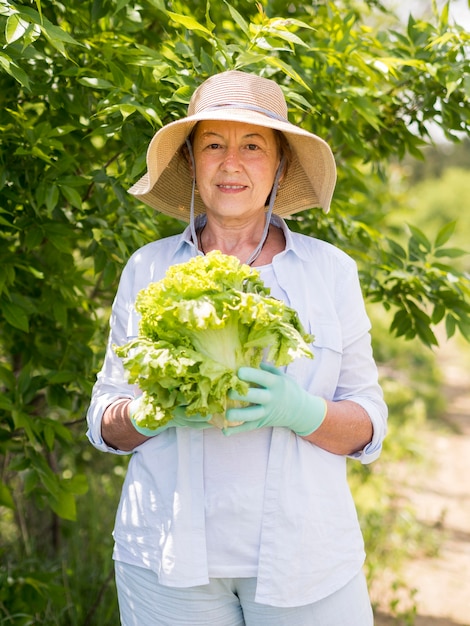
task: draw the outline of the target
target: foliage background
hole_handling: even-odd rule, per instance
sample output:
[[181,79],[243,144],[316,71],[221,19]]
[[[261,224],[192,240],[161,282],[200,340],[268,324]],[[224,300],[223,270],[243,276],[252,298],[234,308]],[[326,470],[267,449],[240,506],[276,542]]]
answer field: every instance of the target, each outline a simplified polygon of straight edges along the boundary
[[[411,458],[417,453],[408,426],[430,417],[439,378],[427,346],[436,345],[435,324],[444,323],[448,335],[469,336],[468,261],[458,248],[466,243],[454,222],[463,213],[447,203],[450,185],[458,204],[463,196],[462,176],[452,170],[441,171],[443,184],[415,166],[435,124],[452,144],[469,134],[468,32],[449,22],[447,6],[428,20],[410,20],[403,28],[377,1],[297,2],[234,0],[227,2],[129,0],[0,1],[0,311],[0,555],[0,624],[117,624],[110,554],[113,519],[126,461],[98,454],[86,443],[84,418],[95,374],[103,358],[109,310],[122,266],[132,251],[147,241],[181,231],[182,225],[135,202],[125,191],[145,169],[145,151],[152,134],[162,125],[184,114],[192,90],[209,74],[231,68],[258,72],[278,80],[287,96],[290,119],[327,139],[338,161],[339,180],[331,214],[310,211],[291,221],[291,227],[338,244],[358,261],[366,297],[377,320],[376,352],[384,367],[384,384],[391,407],[392,434],[384,458]],[[378,564],[396,559],[398,545],[385,541],[383,520],[401,536],[417,531],[405,524],[384,484],[379,463],[370,469],[354,468],[351,473],[370,553],[368,576],[374,576]],[[430,385],[418,385],[415,394],[388,372],[390,363],[418,378],[424,370]],[[423,180],[413,200],[407,189],[408,173]],[[427,192],[432,194],[433,209],[425,215],[417,206]],[[406,337],[409,359],[399,356]],[[413,226],[405,224],[412,214],[419,218]]]

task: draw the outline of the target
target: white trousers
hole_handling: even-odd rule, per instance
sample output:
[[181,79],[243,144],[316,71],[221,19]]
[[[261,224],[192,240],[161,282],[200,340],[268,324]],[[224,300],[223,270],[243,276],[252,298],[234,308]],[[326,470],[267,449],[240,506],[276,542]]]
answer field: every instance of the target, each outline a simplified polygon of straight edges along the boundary
[[116,561],[115,566],[119,606],[122,626],[346,626],[373,626],[373,617],[365,578],[362,571],[339,591],[315,603],[299,607],[281,608],[254,602],[256,578],[214,578],[206,585],[187,588],[176,588],[159,585],[155,572]]

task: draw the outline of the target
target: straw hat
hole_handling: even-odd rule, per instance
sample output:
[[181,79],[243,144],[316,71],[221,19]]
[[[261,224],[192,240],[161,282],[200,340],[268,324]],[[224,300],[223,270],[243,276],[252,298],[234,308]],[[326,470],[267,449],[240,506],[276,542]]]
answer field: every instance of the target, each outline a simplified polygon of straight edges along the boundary
[[[130,193],[158,211],[189,223],[192,186],[192,177],[187,160],[180,149],[196,123],[203,120],[216,120],[242,122],[279,130],[286,136],[292,150],[292,158],[278,191],[273,210],[274,214],[285,217],[309,208],[319,207],[328,212],[336,180],[336,166],[331,150],[325,141],[313,134],[287,121],[287,107],[282,90],[276,82],[250,73],[233,70],[214,75],[201,84],[192,95],[189,105],[187,117],[170,123],[159,130],[151,140],[147,153],[147,173],[129,189]],[[195,215],[205,213],[205,207],[197,193],[193,204]]]

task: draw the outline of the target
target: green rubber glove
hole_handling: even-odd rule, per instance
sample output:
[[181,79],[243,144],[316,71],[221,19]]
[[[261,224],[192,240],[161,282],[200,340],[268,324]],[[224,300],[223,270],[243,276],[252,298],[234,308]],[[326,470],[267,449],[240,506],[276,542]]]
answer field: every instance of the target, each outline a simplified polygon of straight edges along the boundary
[[245,367],[241,367],[238,372],[239,378],[254,385],[249,390],[246,395],[242,396],[235,392],[230,392],[230,399],[251,403],[248,407],[228,409],[226,416],[228,421],[243,421],[241,425],[224,429],[224,434],[229,435],[264,427],[285,427],[290,429],[300,436],[306,436],[315,431],[322,423],[325,417],[327,409],[326,401],[322,398],[310,394],[300,387],[296,381],[273,366],[263,363],[260,369]]
[[207,421],[211,419],[210,415],[204,417],[198,414],[187,417],[184,407],[176,407],[173,411],[173,418],[160,427],[153,429],[139,426],[135,421],[134,417],[143,396],[139,396],[131,401],[129,405],[129,417],[135,429],[140,433],[146,436],[151,437],[155,436],[167,429],[173,427],[187,427],[197,429],[209,428],[213,426]]

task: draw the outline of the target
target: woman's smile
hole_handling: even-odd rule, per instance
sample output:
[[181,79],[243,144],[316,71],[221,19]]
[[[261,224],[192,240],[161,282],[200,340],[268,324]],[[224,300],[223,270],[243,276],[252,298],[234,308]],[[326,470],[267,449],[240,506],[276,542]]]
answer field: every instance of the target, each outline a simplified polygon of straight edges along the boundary
[[227,184],[218,184],[219,189],[223,190],[224,191],[239,191],[247,188],[243,185]]

